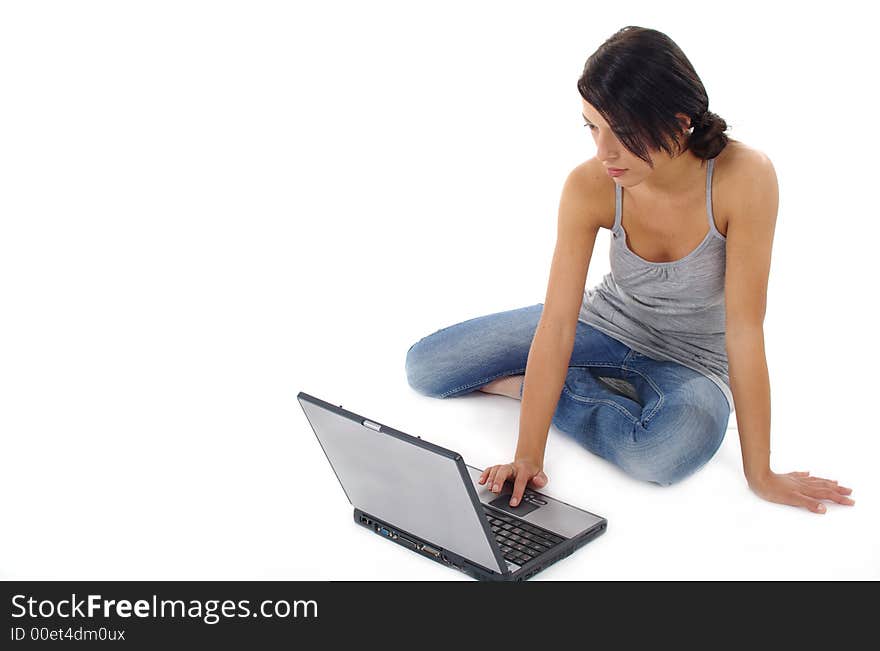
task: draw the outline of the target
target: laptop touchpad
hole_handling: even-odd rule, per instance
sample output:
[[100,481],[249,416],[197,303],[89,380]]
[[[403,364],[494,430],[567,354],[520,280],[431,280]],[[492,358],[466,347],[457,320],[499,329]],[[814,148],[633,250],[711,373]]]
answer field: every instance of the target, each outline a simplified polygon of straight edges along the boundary
[[539,505],[533,503],[524,497],[516,507],[511,507],[509,503],[512,492],[503,493],[487,504],[516,516],[521,517],[539,508]]

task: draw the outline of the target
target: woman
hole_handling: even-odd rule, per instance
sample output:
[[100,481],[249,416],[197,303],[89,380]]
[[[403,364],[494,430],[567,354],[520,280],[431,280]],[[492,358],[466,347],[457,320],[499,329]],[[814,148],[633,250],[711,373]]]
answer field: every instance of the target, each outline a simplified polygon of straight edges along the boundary
[[[506,480],[514,481],[510,504],[517,506],[527,484],[539,489],[549,481],[542,463],[550,423],[635,478],[669,486],[701,468],[720,448],[735,401],[745,477],[750,488],[764,499],[825,513],[824,499],[852,506],[851,489],[805,472],[775,473],[770,468],[770,391],[763,339],[763,319],[779,193],[774,167],[766,155],[726,136],[727,122],[708,110],[707,92],[688,59],[669,37],[655,30],[629,26],[615,33],[588,59],[578,85],[585,122],[596,142],[596,156],[576,167],[565,181],[559,208],[557,241],[544,303],[475,318],[434,332],[411,346],[405,359],[409,384],[423,394],[444,399],[478,390],[522,399],[519,435],[513,462],[487,467],[478,481],[499,494]],[[598,286],[584,291],[589,262],[599,227],[611,230],[611,271]]]

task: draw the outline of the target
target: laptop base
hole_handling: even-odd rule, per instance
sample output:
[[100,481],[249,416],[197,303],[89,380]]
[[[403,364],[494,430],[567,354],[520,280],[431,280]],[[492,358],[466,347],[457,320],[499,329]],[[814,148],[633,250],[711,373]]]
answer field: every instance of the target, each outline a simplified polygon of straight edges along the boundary
[[605,532],[607,524],[604,520],[594,528],[577,537],[566,541],[553,550],[532,560],[510,574],[500,574],[472,562],[452,552],[433,545],[406,531],[400,529],[355,507],[354,512],[354,521],[361,526],[416,553],[482,581],[523,581],[533,576],[548,566],[568,556],[580,547]]

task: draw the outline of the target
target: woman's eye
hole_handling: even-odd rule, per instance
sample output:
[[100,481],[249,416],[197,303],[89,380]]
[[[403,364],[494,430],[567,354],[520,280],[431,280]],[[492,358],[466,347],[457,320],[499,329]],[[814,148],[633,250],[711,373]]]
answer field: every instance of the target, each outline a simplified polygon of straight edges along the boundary
[[586,123],[585,122],[583,126],[588,127],[592,129],[595,125],[590,124]]

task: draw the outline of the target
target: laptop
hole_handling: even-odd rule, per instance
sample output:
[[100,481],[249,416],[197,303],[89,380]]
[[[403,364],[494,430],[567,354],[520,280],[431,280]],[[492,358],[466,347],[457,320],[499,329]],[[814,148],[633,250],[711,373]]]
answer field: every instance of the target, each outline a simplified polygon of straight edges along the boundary
[[342,408],[300,391],[297,398],[354,511],[354,522],[371,532],[427,558],[483,581],[522,581],[563,558],[605,532],[607,519],[527,487],[520,503],[515,508],[508,505],[513,486],[508,480],[499,495],[477,483],[482,471],[465,463],[462,455]]

